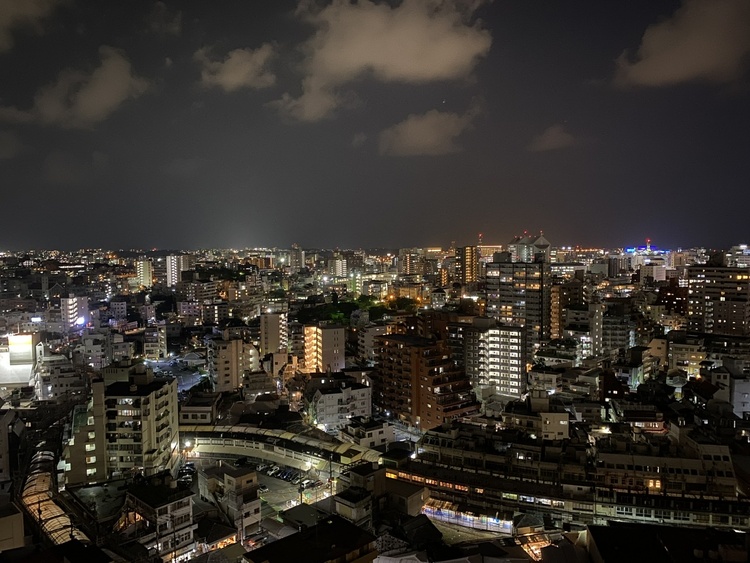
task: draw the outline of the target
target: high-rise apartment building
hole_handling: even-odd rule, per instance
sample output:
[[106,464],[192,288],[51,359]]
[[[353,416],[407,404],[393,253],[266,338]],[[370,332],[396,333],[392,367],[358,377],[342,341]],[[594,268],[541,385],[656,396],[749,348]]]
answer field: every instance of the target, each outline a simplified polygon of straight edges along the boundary
[[226,331],[221,335],[215,335],[206,338],[207,352],[207,364],[209,373],[213,380],[216,392],[231,392],[241,387],[243,372],[254,372],[260,370],[260,363],[258,351],[254,345],[240,338],[231,338]]
[[47,344],[39,343],[36,347],[36,360],[29,385],[34,387],[36,397],[40,400],[49,400],[68,395],[76,395],[86,392],[86,381],[84,371],[77,368],[69,358],[61,354],[53,354]]
[[305,268],[305,252],[297,245],[295,243],[289,253],[289,267],[291,273],[296,273]]
[[166,257],[166,283],[168,287],[175,287],[181,280],[181,272],[189,270],[193,268],[195,264],[195,257],[190,255],[170,255]]
[[309,373],[329,371],[336,372],[342,371],[345,366],[345,331],[343,327],[338,325],[305,325],[304,330],[304,352],[305,370]]
[[552,281],[550,298],[550,338],[555,339],[563,337],[565,326],[565,313],[568,308],[572,306],[579,306],[584,304],[583,282],[577,279],[565,281],[562,277],[554,277]]
[[399,250],[397,262],[398,266],[398,273],[401,275],[424,275],[424,253],[422,249],[418,248],[403,248]]
[[286,352],[288,348],[289,335],[288,331],[287,316],[285,313],[265,313],[260,315],[260,353],[263,355],[280,352]]
[[151,260],[144,258],[140,258],[136,264],[136,270],[138,285],[144,287],[148,288],[152,287],[154,274]]
[[477,413],[479,406],[469,380],[464,372],[453,363],[446,341],[407,335],[392,334],[378,337],[379,348],[377,373],[374,377],[374,402],[386,413],[408,424],[427,431],[447,421]]
[[89,321],[88,298],[84,296],[75,296],[71,294],[67,297],[60,298],[61,321],[66,330],[84,326]]
[[465,369],[474,389],[482,398],[496,393],[506,396],[518,398],[526,391],[526,367],[523,356],[525,331],[522,327],[501,325],[494,318],[474,318],[472,325],[464,327],[463,333]]
[[722,267],[706,265],[696,265],[688,267],[688,329],[693,331],[731,335],[750,335],[750,270],[743,268]]
[[486,270],[487,315],[495,318],[505,325],[525,327],[525,339],[524,362],[529,363],[535,351],[542,343],[550,338],[551,277],[549,264],[545,262],[514,262],[507,261],[487,263]]
[[476,282],[478,278],[479,266],[479,254],[477,246],[465,246],[456,249],[456,278],[459,283],[466,284]]
[[340,257],[335,257],[328,260],[328,274],[335,277],[343,277],[347,276],[348,272],[348,267],[347,260]]
[[139,472],[149,475],[173,468],[178,461],[179,445],[177,379],[154,380],[152,371],[142,364],[125,360],[102,371],[104,379],[93,383],[91,399],[87,405],[80,405],[74,410],[70,437],[64,449],[66,485],[102,481],[115,476],[129,476]]
[[143,350],[144,359],[157,360],[167,357],[168,353],[167,345],[166,324],[162,322],[146,327],[144,331]]
[[526,234],[516,237],[506,246],[513,262],[533,262],[540,258],[546,262],[550,262],[550,243],[541,233],[538,235],[530,235]]

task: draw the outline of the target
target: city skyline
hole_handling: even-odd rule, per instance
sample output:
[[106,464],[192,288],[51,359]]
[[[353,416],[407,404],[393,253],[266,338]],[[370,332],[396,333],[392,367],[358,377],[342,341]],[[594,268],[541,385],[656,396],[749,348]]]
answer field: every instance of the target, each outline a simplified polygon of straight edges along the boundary
[[506,244],[516,233],[544,231],[554,245],[626,247],[652,239],[662,248],[725,247],[748,240],[742,205],[750,167],[745,157],[750,111],[747,101],[750,7],[741,0],[699,0],[619,3],[435,2],[424,0],[388,3],[306,2],[243,3],[155,2],[129,5],[49,1],[0,4],[0,173],[4,177],[2,248],[192,248],[261,247],[386,248],[475,244],[481,231],[487,244]]

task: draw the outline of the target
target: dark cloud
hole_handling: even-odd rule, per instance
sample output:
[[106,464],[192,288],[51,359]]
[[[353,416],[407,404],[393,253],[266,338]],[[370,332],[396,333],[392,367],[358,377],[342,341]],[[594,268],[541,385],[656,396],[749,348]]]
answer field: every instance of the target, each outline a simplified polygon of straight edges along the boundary
[[417,115],[411,114],[403,121],[384,130],[379,136],[379,146],[380,154],[388,156],[438,156],[458,152],[462,149],[455,141],[470,125],[476,113],[472,112],[462,115],[432,110],[424,114]]
[[165,35],[169,35],[180,36],[182,29],[182,13],[177,10],[171,10],[164,2],[158,1],[153,6],[148,19],[149,30],[154,33]]
[[576,140],[571,134],[567,132],[562,124],[556,124],[549,127],[532,139],[531,143],[527,147],[529,151],[536,152],[541,152],[560,149],[569,147],[575,144]]
[[213,60],[208,49],[203,48],[194,53],[194,58],[201,66],[201,80],[203,85],[207,87],[215,86],[229,92],[244,88],[261,89],[275,85],[276,77],[269,69],[269,64],[274,56],[274,50],[271,44],[267,43],[254,50],[250,49],[236,49],[228,53],[224,59],[220,61]]
[[[719,245],[748,240],[743,205],[722,206],[722,213],[702,214],[700,230],[691,222],[696,200],[711,206],[744,201],[750,169],[746,153],[750,108],[746,74],[746,5],[730,0],[643,0],[639,2],[557,2],[445,0],[276,0],[272,2],[98,2],[91,0],[53,2],[0,0],[0,162],[3,176],[3,245],[11,248],[60,246],[195,247],[238,245],[401,246],[469,244],[481,230],[486,241],[500,244],[522,229],[543,229],[553,244],[629,245],[648,236],[662,245]],[[69,229],[69,219],[95,203],[105,210],[124,200],[146,206],[147,219],[139,229]],[[29,193],[48,204],[37,209],[38,227],[29,232],[27,215],[7,211],[27,208]],[[621,59],[617,80],[628,88],[612,88],[613,62],[627,47],[633,48]],[[626,220],[613,227],[611,201]],[[199,204],[198,221],[168,221],[163,217],[194,217]]]
[[492,41],[489,31],[477,23],[467,24],[467,12],[473,11],[469,4],[452,1],[415,0],[392,6],[387,3],[376,3],[366,0],[356,3],[343,0],[335,0],[323,8],[312,2],[301,2],[297,14],[315,27],[316,33],[303,45],[305,74],[300,97],[286,94],[274,104],[284,113],[302,121],[315,122],[332,115],[342,104],[341,87],[366,73],[383,82],[421,84],[439,81],[467,79],[480,58],[488,54]]
[[14,45],[14,39],[13,34],[20,29],[30,29],[39,34],[43,33],[42,22],[50,16],[58,4],[62,3],[57,0],[0,0],[0,52],[11,50]]
[[739,79],[747,69],[750,52],[750,3],[746,0],[686,0],[672,17],[647,28],[637,51],[633,57],[626,50],[617,61],[616,85],[665,86],[698,79],[719,82],[730,82]]
[[352,147],[357,148],[361,147],[366,143],[367,139],[367,135],[363,132],[355,133],[352,139]]
[[149,82],[133,73],[130,62],[121,52],[111,47],[104,46],[99,49],[101,64],[89,73],[73,70],[66,70],[60,73],[56,81],[40,90],[35,97],[33,106],[27,111],[13,107],[0,107],[0,120],[15,122],[34,122],[45,125],[56,125],[67,128],[89,128],[106,119],[126,101],[138,97],[145,92]]

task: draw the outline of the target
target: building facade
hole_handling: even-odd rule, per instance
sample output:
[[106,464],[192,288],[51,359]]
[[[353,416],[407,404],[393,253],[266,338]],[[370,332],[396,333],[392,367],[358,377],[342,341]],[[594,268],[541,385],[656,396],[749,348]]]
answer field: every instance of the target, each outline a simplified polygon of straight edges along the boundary
[[543,262],[513,262],[507,261],[487,263],[486,270],[487,315],[496,318],[503,324],[524,327],[525,331],[525,341],[524,360],[528,363],[531,359],[535,350],[545,341],[550,338],[551,326],[551,279],[549,263]]
[[375,377],[375,402],[381,410],[407,424],[423,429],[428,429],[447,421],[476,413],[480,409],[466,373],[455,366],[450,356],[450,349],[445,341],[406,335],[393,334],[379,337],[378,365]]
[[693,331],[729,335],[750,335],[750,271],[746,268],[719,267],[703,265],[697,265],[688,267],[688,329]]
[[464,327],[463,333],[464,345],[464,360],[466,373],[478,395],[484,397],[495,393],[516,398],[520,397],[526,390],[526,367],[523,356],[525,332],[522,327],[501,325],[495,319],[485,318],[476,318],[471,326]]
[[345,366],[345,331],[342,326],[334,325],[305,325],[304,330],[304,347],[305,371],[309,373],[322,372],[337,372],[343,370]]

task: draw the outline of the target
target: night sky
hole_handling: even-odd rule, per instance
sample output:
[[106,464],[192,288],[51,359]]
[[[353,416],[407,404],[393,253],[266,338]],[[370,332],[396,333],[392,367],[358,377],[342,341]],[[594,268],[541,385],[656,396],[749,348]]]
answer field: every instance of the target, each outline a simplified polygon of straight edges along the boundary
[[523,230],[542,231],[553,245],[621,246],[639,244],[648,236],[660,247],[725,246],[750,240],[750,4],[747,0],[473,1],[406,0],[402,2],[220,1],[0,0],[0,249],[105,247],[110,248],[191,248],[259,246],[366,247],[444,246],[475,243],[480,231],[488,244],[504,243]]

